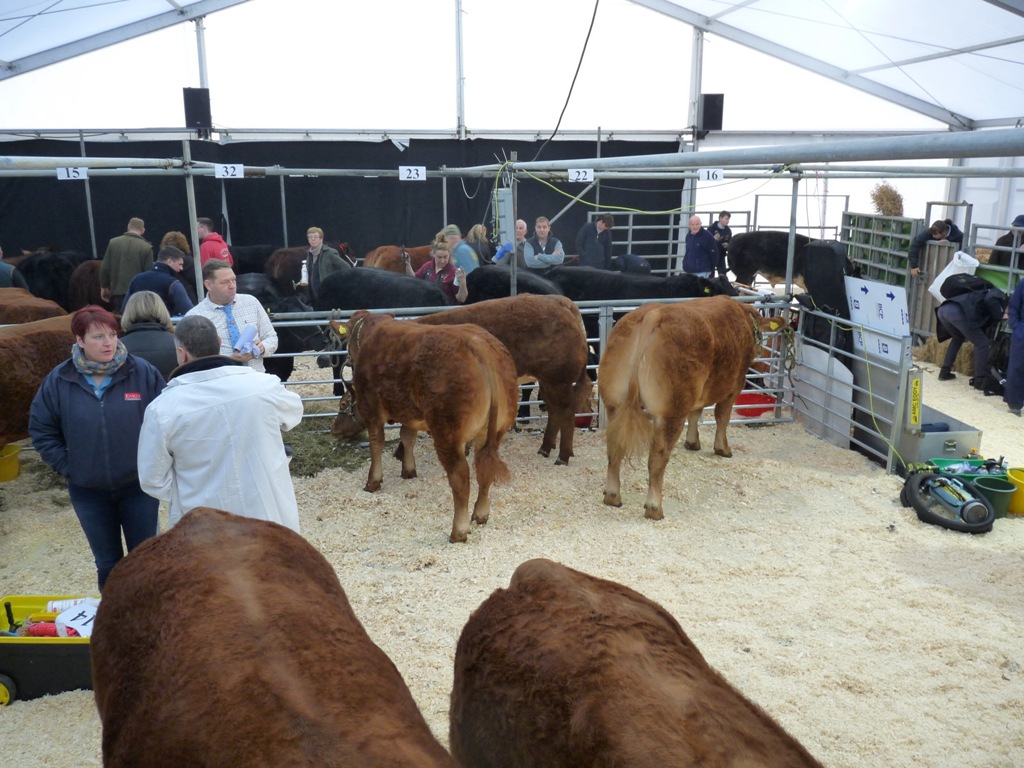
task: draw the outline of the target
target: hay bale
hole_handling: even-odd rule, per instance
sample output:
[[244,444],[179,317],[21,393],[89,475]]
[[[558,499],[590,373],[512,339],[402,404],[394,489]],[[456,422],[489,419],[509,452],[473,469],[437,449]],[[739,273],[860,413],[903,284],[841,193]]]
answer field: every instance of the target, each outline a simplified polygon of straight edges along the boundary
[[[916,347],[913,352],[913,356],[916,361],[931,363],[941,367],[950,340],[939,343],[935,336],[928,338],[924,344]],[[970,342],[964,342],[958,354],[952,370],[957,373],[963,374],[969,377],[974,375],[974,369],[973,359],[974,345]]]

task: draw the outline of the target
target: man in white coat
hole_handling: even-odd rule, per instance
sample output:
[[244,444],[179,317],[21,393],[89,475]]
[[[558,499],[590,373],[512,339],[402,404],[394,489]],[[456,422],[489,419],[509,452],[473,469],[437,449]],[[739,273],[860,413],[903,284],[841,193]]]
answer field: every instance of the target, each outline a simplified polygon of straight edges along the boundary
[[286,389],[276,376],[257,372],[240,361],[219,354],[221,343],[215,326],[207,317],[188,315],[177,324],[175,338],[179,364],[162,393],[146,409],[139,441],[138,460],[141,487],[146,493],[169,504],[169,521],[172,526],[193,507],[206,506],[253,518],[277,522],[299,532],[297,504],[281,432],[289,430],[300,422],[304,409],[299,395]]

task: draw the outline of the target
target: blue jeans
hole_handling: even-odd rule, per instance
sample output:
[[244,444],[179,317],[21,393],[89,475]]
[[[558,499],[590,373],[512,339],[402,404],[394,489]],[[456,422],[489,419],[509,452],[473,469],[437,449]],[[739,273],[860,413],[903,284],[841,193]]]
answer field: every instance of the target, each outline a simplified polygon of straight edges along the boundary
[[122,544],[122,529],[129,553],[143,541],[157,534],[159,501],[145,494],[136,481],[113,491],[88,488],[69,484],[68,489],[72,504],[92,551],[95,560],[99,587],[101,591],[111,570],[124,555]]

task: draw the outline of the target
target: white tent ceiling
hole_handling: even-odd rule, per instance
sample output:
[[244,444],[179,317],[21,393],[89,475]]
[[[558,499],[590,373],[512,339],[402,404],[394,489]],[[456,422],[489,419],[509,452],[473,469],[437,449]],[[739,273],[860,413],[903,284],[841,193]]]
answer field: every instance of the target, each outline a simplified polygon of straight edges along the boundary
[[[904,107],[958,130],[1024,124],[1024,0],[659,0],[629,0],[636,5],[664,14],[708,35],[717,35]],[[242,0],[13,0],[0,5],[0,81],[94,50],[246,2]]]

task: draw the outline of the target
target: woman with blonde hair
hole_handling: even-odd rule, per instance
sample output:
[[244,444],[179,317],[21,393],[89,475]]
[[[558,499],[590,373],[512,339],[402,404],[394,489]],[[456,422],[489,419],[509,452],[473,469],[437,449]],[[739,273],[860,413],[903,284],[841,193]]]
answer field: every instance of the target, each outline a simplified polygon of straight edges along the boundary
[[482,224],[476,224],[471,227],[464,239],[477,254],[482,264],[491,263],[491,247],[487,235],[488,234],[486,226]]
[[449,302],[454,305],[464,303],[468,295],[468,289],[465,272],[460,268],[456,268],[451,259],[451,249],[446,242],[435,242],[432,247],[431,260],[424,263],[418,270],[414,271],[408,259],[403,260],[404,268],[407,275],[434,282],[441,288]]
[[164,379],[169,379],[171,372],[178,366],[174,338],[174,328],[165,304],[157,294],[151,291],[140,291],[131,295],[128,300],[121,318],[121,326],[124,332],[121,340],[128,352],[146,360],[159,370]]

